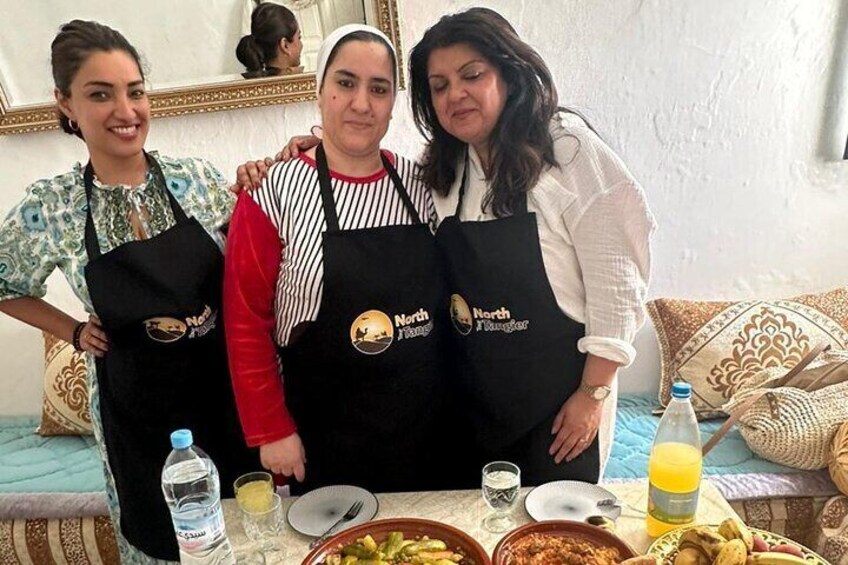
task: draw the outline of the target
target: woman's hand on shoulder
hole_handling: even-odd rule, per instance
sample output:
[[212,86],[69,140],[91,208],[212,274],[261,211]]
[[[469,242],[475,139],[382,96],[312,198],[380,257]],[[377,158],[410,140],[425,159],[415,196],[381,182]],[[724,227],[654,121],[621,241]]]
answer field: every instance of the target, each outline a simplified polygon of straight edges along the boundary
[[257,190],[261,185],[262,180],[267,176],[268,169],[276,162],[269,156],[262,160],[248,161],[237,167],[236,182],[231,188],[231,191],[238,194],[243,190],[252,191]]
[[231,189],[236,195],[243,190],[251,191],[258,189],[263,181],[267,176],[268,171],[273,164],[280,161],[287,162],[298,157],[302,152],[312,148],[320,142],[320,138],[315,135],[321,132],[316,130],[317,126],[312,128],[312,134],[292,137],[284,148],[276,154],[274,158],[268,157],[262,160],[248,161],[237,168],[236,183]]
[[305,475],[305,466],[306,460],[305,451],[301,439],[297,433],[293,433],[285,438],[260,446],[260,459],[263,467],[274,473],[290,477],[294,475],[299,482],[303,482]]
[[320,143],[321,139],[322,130],[320,126],[312,126],[310,135],[292,136],[285,147],[275,156],[276,160],[285,162],[298,157],[301,153],[314,147]]

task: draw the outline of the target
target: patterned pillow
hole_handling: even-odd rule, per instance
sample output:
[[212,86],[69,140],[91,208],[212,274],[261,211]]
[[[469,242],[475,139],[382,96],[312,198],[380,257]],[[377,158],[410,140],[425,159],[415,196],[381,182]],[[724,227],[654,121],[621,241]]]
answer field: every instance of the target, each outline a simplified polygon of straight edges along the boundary
[[692,385],[692,401],[699,418],[725,416],[721,408],[745,380],[766,369],[775,368],[789,369],[799,362],[817,342],[824,341],[839,349],[848,349],[848,288],[839,288],[825,293],[804,295],[788,299],[770,301],[716,302],[658,299],[646,304],[649,314],[656,328],[661,354],[662,371],[659,396],[660,404],[665,407],[670,399],[671,386],[674,381],[686,381]]
[[813,540],[810,546],[832,565],[848,565],[848,497],[840,495],[828,500],[814,524]]
[[74,350],[72,345],[44,331],[45,351],[44,391],[41,424],[38,429],[38,433],[43,436],[64,435],[92,435],[92,428],[89,407],[85,354]]

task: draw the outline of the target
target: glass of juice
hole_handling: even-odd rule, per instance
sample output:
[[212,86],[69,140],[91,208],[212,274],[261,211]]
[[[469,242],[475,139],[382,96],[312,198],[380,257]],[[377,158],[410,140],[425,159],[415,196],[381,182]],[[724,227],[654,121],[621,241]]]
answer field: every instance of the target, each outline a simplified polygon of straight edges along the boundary
[[240,476],[234,482],[234,491],[235,497],[240,508],[246,512],[264,512],[271,508],[273,500],[273,495],[275,491],[272,475],[266,472],[252,472]]

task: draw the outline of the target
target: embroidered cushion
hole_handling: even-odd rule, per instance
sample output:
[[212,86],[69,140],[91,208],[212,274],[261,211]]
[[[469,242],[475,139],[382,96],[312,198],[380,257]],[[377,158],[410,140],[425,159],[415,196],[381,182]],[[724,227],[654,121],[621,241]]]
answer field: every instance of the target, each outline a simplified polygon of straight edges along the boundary
[[45,350],[44,391],[41,423],[37,432],[43,436],[62,435],[89,435],[93,433],[90,414],[86,370],[86,357],[84,353],[78,352],[68,343],[43,331]]
[[647,303],[647,309],[656,329],[661,355],[661,379],[659,395],[660,404],[665,407],[670,400],[672,382],[679,380],[692,384],[692,402],[700,419],[726,416],[721,408],[746,380],[770,369],[791,369],[820,341],[826,341],[836,349],[848,349],[848,288],[840,288],[819,294],[809,294],[782,300],[755,300],[736,302],[693,301],[661,298]]

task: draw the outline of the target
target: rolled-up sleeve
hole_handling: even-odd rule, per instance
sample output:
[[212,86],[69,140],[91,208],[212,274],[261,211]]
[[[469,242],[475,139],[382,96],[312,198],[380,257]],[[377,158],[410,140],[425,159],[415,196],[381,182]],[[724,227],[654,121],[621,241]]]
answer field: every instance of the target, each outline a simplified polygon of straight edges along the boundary
[[275,317],[274,305],[276,284],[283,248],[277,230],[266,214],[250,196],[242,194],[239,198],[233,213],[225,251],[224,314],[230,369],[238,409],[247,444],[251,446],[263,445],[289,436],[296,431],[295,422],[287,410],[274,339]]
[[586,336],[578,342],[579,351],[608,359],[627,366],[635,359],[636,352],[632,344],[634,336],[645,320],[644,306],[651,269],[651,256],[650,241],[656,225],[641,188],[631,180],[625,180],[598,194],[575,224],[569,228],[572,234],[575,249],[582,273],[586,296]]

